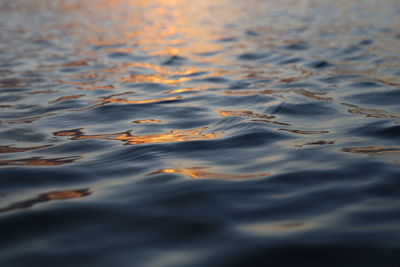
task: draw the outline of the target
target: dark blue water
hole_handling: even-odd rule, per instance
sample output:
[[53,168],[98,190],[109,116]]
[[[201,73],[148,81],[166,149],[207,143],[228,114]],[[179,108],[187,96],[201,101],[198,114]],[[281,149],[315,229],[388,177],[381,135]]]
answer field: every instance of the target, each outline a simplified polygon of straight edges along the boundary
[[149,0],[0,0],[0,266],[152,266],[364,266],[397,267],[400,263],[400,3],[396,0],[281,0],[219,0],[207,1]]

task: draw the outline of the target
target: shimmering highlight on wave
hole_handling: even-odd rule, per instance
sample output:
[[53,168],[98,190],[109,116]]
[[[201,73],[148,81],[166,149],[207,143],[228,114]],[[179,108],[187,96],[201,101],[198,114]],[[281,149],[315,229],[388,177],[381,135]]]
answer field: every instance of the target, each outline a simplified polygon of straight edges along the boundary
[[54,135],[57,136],[72,136],[72,140],[98,139],[109,140],[117,140],[122,142],[126,145],[133,145],[155,143],[162,143],[177,142],[192,141],[214,139],[223,134],[223,132],[205,133],[204,132],[208,127],[199,128],[188,130],[172,130],[166,133],[153,134],[145,135],[132,135],[130,131],[118,133],[105,134],[91,135],[86,135],[79,129],[55,132]]
[[157,123],[161,123],[161,120],[149,119],[145,119],[143,120],[137,120],[133,121],[133,123],[142,124]]
[[158,174],[163,173],[177,173],[182,174],[189,177],[193,179],[230,179],[234,180],[239,179],[252,179],[265,177],[271,175],[271,173],[266,172],[262,173],[250,174],[241,175],[233,174],[229,174],[210,172],[206,170],[210,168],[211,167],[190,167],[192,168],[180,169],[167,169],[169,168],[159,170],[149,174],[150,175]]

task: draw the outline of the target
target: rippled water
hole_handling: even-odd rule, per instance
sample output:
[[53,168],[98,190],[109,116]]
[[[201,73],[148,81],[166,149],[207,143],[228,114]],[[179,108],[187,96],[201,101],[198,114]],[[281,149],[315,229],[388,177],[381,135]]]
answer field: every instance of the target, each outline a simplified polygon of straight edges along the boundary
[[281,0],[217,0],[211,1],[135,0],[1,0],[0,8],[0,266],[394,266],[400,266],[400,3],[396,0]]

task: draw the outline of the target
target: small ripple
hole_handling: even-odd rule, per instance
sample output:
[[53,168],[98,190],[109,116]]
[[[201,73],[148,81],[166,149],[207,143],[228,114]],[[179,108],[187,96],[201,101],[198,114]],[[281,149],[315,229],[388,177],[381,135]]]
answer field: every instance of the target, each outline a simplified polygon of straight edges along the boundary
[[371,81],[361,81],[359,82],[353,83],[348,86],[359,88],[376,88],[381,87],[383,86],[378,83]]
[[266,58],[270,56],[270,53],[245,53],[238,56],[239,61],[240,60],[250,60],[248,61],[258,60]]
[[275,116],[263,114],[258,114],[251,111],[245,110],[227,111],[227,110],[225,111],[218,111],[220,116],[222,117],[235,116],[247,117],[251,118],[270,119],[275,118]]
[[75,109],[70,111],[81,111],[98,108],[99,107],[112,103],[123,104],[149,104],[158,103],[171,102],[183,99],[181,96],[171,97],[158,98],[137,100],[133,100],[125,98],[116,98],[116,96],[126,95],[128,94],[132,94],[135,92],[126,92],[124,93],[115,94],[104,97],[100,98],[102,99],[96,101],[95,104],[87,107]]
[[142,124],[146,124],[157,123],[161,123],[161,120],[149,119],[145,119],[141,120],[137,120],[133,121],[133,123]]
[[307,42],[301,41],[299,42],[295,42],[285,46],[282,48],[289,50],[293,50],[297,51],[302,50],[306,50],[310,48],[310,46]]
[[0,153],[17,153],[29,151],[42,149],[45,148],[51,147],[53,145],[46,145],[31,147],[15,147],[7,145],[8,146],[0,146]]
[[323,105],[319,103],[303,103],[297,104],[284,102],[276,107],[274,114],[282,114],[288,116],[297,117],[310,116],[314,116],[318,117],[323,116],[328,116],[335,113],[336,109],[333,107],[329,105]]
[[382,155],[387,154],[400,153],[400,147],[382,146],[372,146],[368,147],[353,147],[343,148],[342,151],[347,152],[360,154],[375,155]]
[[0,88],[3,89],[12,88],[16,88],[25,86],[28,82],[27,80],[14,78],[9,78],[11,79],[4,79],[0,80]]
[[296,147],[300,147],[314,145],[330,145],[335,143],[335,141],[329,140],[320,140],[316,141],[312,141],[306,142],[300,145],[295,145]]
[[51,102],[51,103],[65,101],[81,98],[82,97],[86,95],[78,94],[76,95],[72,95],[60,97]]
[[356,105],[345,103],[340,103],[343,105],[352,108],[347,110],[349,113],[366,115],[366,117],[380,118],[389,119],[400,119],[400,114],[398,113],[389,112],[384,110],[378,109],[374,109],[364,108]]
[[179,142],[190,141],[203,140],[214,139],[218,137],[223,134],[223,132],[205,133],[203,132],[209,127],[204,127],[188,130],[172,130],[166,133],[153,134],[145,135],[132,135],[130,131],[123,132],[117,133],[103,134],[93,135],[85,135],[81,129],[75,129],[63,131],[56,132],[52,133],[56,136],[72,136],[71,140],[99,139],[108,140],[117,140],[122,142],[126,145],[133,145],[153,143],[162,143]]
[[30,128],[13,128],[15,129],[11,129],[4,131],[0,132],[0,137],[7,139],[19,141],[24,142],[44,142],[46,139],[46,135],[39,133],[34,130]]
[[[28,123],[32,123],[45,118],[51,117],[57,114],[53,113],[47,113],[49,114],[45,114],[34,116],[28,116],[21,118],[10,119],[0,120],[0,123],[15,124]],[[29,113],[31,113],[30,111]]]
[[290,57],[292,58],[284,59],[278,62],[278,64],[283,65],[288,64],[292,64],[299,63],[304,61],[304,59],[300,57]]
[[275,116],[271,115],[254,113],[254,112],[246,110],[241,110],[231,111],[228,110],[224,111],[218,111],[220,116],[223,117],[237,116],[241,117],[250,118],[252,122],[260,122],[285,126],[290,126],[290,124],[285,123],[277,121],[272,120],[270,120],[275,118]]
[[6,160],[0,160],[0,166],[55,166],[69,164],[74,162],[80,159],[82,157],[76,156],[72,157],[52,158],[33,157],[31,158],[22,159]]
[[78,89],[85,90],[113,90],[114,88],[114,86],[112,85],[95,86],[93,86],[87,85],[87,86],[78,87]]
[[375,92],[370,92],[359,94],[350,95],[352,96],[349,98],[358,102],[369,104],[374,104],[378,103],[381,105],[397,105],[400,98],[400,90],[395,90],[391,91]]
[[262,94],[266,95],[270,95],[278,97],[282,97],[281,93],[282,94],[285,94],[292,93],[303,96],[310,99],[321,101],[326,101],[333,100],[333,98],[329,97],[323,97],[328,93],[324,92],[315,92],[311,91],[301,88],[295,88],[293,89],[286,90],[282,89],[278,89],[256,90],[234,90],[224,91],[224,94],[231,95],[245,95],[243,96]]
[[0,213],[6,212],[23,209],[27,209],[41,203],[57,200],[62,200],[86,197],[93,193],[87,188],[84,189],[68,190],[56,191],[52,191],[47,193],[41,194],[36,197],[26,200],[14,203],[6,207],[0,209]]
[[182,97],[169,97],[165,98],[148,99],[144,100],[130,100],[122,98],[106,98],[101,101],[102,104],[111,103],[133,104],[148,104],[152,103],[163,102],[174,101],[182,99]]
[[307,64],[308,67],[315,69],[323,69],[327,68],[332,67],[335,65],[329,62],[325,61],[321,60],[323,61],[317,61]]
[[329,133],[329,131],[323,130],[304,130],[288,129],[282,129],[284,128],[278,130],[286,131],[298,134],[310,135],[315,134],[324,134]]
[[122,83],[152,83],[169,84],[174,85],[182,83],[182,82],[190,80],[190,78],[189,77],[169,78],[165,75],[161,74],[146,75],[134,74],[133,74],[128,77],[120,78],[118,81]]
[[197,86],[199,87],[194,87],[182,88],[170,90],[169,90],[164,93],[173,94],[178,93],[195,92],[206,90],[213,89],[216,87],[210,86]]
[[171,57],[162,63],[162,65],[171,66],[179,66],[183,64],[184,64],[187,59],[183,57],[175,55]]
[[291,124],[281,122],[277,121],[266,120],[260,119],[254,119],[250,121],[255,122],[260,122],[265,123],[278,125],[283,126],[291,126]]
[[223,77],[207,77],[209,78],[199,79],[194,79],[193,82],[200,83],[210,83],[215,84],[213,83],[220,84],[225,84],[229,82],[229,80]]
[[157,171],[151,173],[148,175],[151,175],[163,173],[177,173],[182,174],[194,179],[252,179],[265,177],[271,175],[270,173],[264,172],[266,173],[248,174],[242,175],[232,174],[228,174],[211,172],[205,171],[211,167],[190,167],[192,168],[182,169],[161,169]]
[[246,233],[258,236],[262,236],[266,235],[268,236],[273,235],[292,234],[295,232],[300,232],[308,230],[315,227],[312,223],[298,222],[276,222],[274,223],[257,223],[247,224],[239,226],[239,231],[242,231]]

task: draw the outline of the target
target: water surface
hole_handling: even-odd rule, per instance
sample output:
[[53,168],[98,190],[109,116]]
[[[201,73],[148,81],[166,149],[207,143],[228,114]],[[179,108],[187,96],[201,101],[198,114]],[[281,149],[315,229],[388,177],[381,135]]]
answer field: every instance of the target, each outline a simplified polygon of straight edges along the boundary
[[400,2],[393,0],[318,0],[248,1],[230,0],[198,1],[158,0],[69,0],[1,0],[0,8],[0,266],[376,266],[399,266],[400,262],[400,141]]

